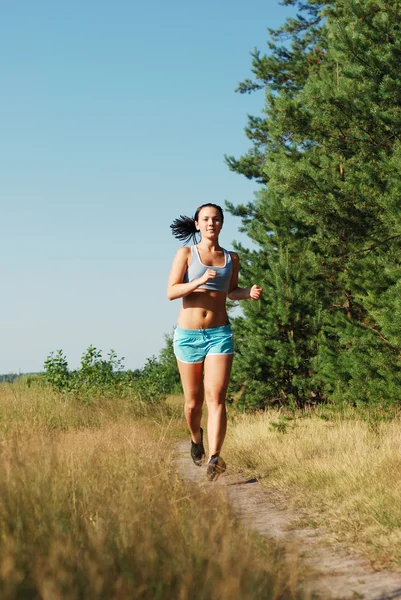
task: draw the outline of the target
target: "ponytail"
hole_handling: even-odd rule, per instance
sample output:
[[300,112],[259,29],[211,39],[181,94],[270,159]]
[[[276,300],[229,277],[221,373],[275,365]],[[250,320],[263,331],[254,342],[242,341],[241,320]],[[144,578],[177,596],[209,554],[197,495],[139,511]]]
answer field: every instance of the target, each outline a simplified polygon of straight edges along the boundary
[[192,240],[194,244],[198,243],[196,235],[197,231],[195,224],[195,220],[186,216],[181,215],[180,218],[175,219],[170,226],[173,234],[177,239],[186,243]]
[[201,209],[209,206],[215,208],[220,212],[222,224],[224,220],[224,214],[222,208],[218,205],[211,203],[207,203],[202,205],[197,209],[193,218],[181,215],[180,218],[174,220],[170,227],[174,236],[179,240],[186,243],[192,239],[193,243],[196,244],[198,243],[197,236],[197,229],[195,223],[198,220]]

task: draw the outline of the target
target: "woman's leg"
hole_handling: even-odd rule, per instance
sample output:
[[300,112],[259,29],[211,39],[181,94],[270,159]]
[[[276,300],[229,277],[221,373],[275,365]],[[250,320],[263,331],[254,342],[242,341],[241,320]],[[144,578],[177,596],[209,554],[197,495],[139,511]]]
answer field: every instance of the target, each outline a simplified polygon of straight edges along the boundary
[[180,373],[181,381],[184,393],[185,402],[184,409],[185,417],[192,437],[192,441],[196,443],[201,443],[200,424],[201,426],[202,409],[204,398],[203,373],[204,363],[184,363],[177,359],[178,368]]
[[214,455],[220,452],[223,444],[226,432],[226,394],[230,376],[233,359],[233,354],[210,354],[206,356],[204,365],[204,386],[205,394],[208,410],[208,426],[209,458]]

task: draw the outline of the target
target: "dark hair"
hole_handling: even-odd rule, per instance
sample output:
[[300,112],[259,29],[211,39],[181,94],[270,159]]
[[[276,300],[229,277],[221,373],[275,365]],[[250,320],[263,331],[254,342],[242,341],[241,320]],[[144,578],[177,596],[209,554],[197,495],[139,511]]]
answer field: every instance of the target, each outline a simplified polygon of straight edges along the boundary
[[206,203],[198,207],[193,218],[181,215],[180,217],[174,220],[170,227],[174,236],[185,243],[192,239],[195,244],[197,243],[197,231],[195,223],[198,220],[200,211],[205,207],[211,207],[215,208],[220,212],[222,223],[224,222],[224,216],[223,209],[219,205],[211,203]]

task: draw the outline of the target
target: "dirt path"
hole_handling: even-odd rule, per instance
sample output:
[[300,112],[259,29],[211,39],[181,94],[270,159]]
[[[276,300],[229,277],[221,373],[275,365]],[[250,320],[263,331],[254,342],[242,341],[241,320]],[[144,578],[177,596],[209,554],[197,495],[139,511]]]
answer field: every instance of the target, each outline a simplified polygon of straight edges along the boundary
[[308,575],[303,583],[303,588],[323,599],[339,599],[362,598],[366,600],[390,600],[401,599],[401,574],[375,570],[367,559],[349,554],[338,542],[322,543],[324,531],[320,529],[293,529],[292,525],[300,515],[291,510],[279,508],[280,499],[270,493],[255,479],[247,480],[236,475],[225,474],[215,483],[207,483],[205,467],[199,468],[194,465],[189,455],[189,442],[182,442],[177,445],[177,469],[183,479],[206,486],[217,486],[224,491],[237,517],[245,521],[258,532],[284,546],[289,554],[296,552],[307,568],[305,571]]

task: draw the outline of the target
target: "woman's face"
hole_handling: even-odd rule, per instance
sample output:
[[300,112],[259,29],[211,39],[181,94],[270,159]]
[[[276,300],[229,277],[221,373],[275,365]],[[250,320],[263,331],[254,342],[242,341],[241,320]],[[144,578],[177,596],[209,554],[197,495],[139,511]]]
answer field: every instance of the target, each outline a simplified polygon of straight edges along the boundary
[[198,230],[201,234],[202,238],[206,238],[213,239],[217,238],[222,228],[222,217],[220,211],[214,207],[207,206],[200,209],[198,217],[198,221],[195,221],[195,224]]

